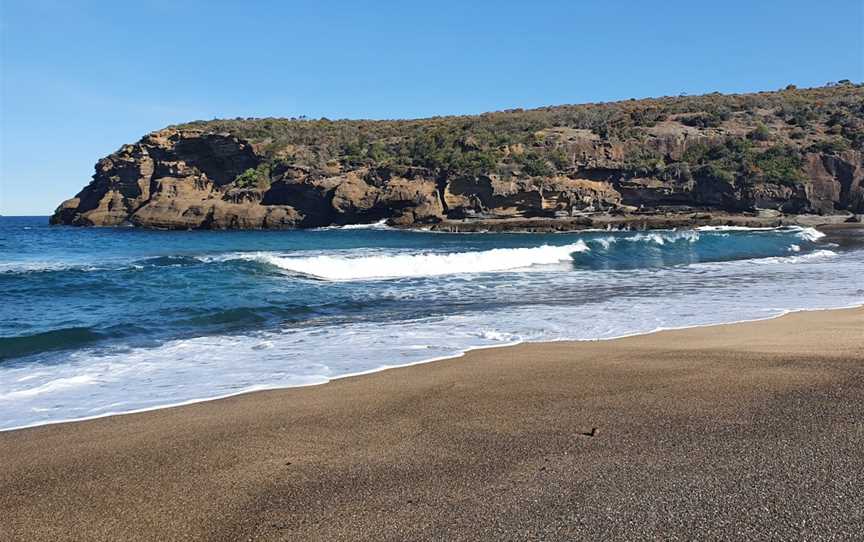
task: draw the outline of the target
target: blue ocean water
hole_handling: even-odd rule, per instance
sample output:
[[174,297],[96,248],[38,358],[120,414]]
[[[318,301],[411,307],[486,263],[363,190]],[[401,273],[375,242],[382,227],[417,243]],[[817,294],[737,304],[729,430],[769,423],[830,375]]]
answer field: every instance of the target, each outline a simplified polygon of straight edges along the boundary
[[609,338],[659,329],[772,317],[790,310],[842,307],[864,303],[864,251],[859,232],[827,237],[813,228],[750,229],[706,228],[696,230],[627,232],[596,231],[565,234],[450,234],[392,230],[381,225],[284,232],[149,231],[130,228],[92,229],[48,226],[46,217],[0,217],[0,429],[146,409],[261,389],[322,383],[333,378],[459,354],[471,348],[527,341]]

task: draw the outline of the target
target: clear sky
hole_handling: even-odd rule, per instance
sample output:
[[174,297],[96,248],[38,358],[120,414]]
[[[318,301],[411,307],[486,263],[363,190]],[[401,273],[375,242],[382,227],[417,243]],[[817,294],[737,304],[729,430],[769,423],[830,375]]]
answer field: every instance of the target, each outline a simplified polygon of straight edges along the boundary
[[241,116],[300,116],[338,118],[402,118],[666,95],[772,90],[791,83],[812,87],[841,79],[864,80],[864,0],[693,0],[447,1],[302,2],[172,1],[0,0],[0,78],[0,214],[46,214],[89,182],[95,160],[157,128],[182,121]]

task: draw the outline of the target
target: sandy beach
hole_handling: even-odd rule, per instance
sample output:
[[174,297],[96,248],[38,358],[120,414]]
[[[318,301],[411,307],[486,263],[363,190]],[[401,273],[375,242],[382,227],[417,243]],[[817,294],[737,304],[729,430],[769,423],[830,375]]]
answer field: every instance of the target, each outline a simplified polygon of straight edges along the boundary
[[664,332],[603,342],[530,344],[471,352],[463,357],[338,380],[321,386],[254,393],[181,407],[0,433],[0,540],[507,540],[762,539],[851,540],[864,528],[864,308],[791,314],[774,320]]

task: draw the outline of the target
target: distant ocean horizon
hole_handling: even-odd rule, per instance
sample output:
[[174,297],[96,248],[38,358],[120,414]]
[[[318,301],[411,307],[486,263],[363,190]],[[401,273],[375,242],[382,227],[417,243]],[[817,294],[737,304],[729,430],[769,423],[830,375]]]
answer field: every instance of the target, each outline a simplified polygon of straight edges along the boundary
[[790,311],[847,307],[864,304],[864,245],[859,235],[800,227],[758,229],[709,227],[692,230],[594,231],[548,234],[458,234],[395,230],[379,224],[290,231],[158,231],[129,228],[48,227],[47,217],[3,217],[0,221],[0,430],[163,407],[263,389],[320,384],[335,378],[459,355],[469,349],[539,341],[607,339],[652,331],[774,317]]

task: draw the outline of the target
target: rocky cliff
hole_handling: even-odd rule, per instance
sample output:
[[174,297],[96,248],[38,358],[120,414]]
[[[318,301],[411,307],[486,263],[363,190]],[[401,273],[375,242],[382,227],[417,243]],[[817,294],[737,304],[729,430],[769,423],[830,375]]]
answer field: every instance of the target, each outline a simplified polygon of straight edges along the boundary
[[62,203],[50,220],[55,224],[99,226],[131,225],[170,229],[209,228],[228,229],[301,228],[387,220],[390,225],[458,230],[485,229],[565,229],[608,224],[669,225],[717,222],[757,223],[793,221],[797,215],[820,215],[829,220],[851,220],[864,210],[864,87],[844,82],[824,88],[741,95],[711,95],[506,111],[481,115],[404,121],[341,121],[297,119],[240,119],[189,123],[157,131],[99,161],[92,181],[73,198]]

